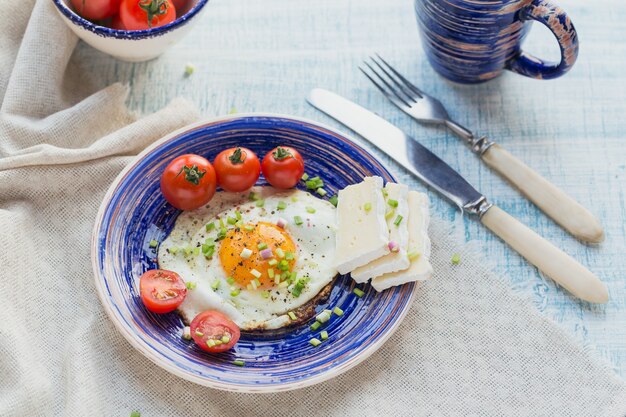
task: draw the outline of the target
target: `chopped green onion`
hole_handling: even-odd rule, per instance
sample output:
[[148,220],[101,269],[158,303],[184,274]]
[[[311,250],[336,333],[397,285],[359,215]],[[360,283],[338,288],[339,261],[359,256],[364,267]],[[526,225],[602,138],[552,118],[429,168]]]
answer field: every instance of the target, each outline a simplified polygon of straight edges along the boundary
[[130,415],[130,417],[141,417],[141,413],[138,411],[132,411]]
[[290,274],[290,275],[289,279],[293,281],[297,278],[297,271],[292,271]]
[[206,232],[210,232],[216,228],[215,223],[211,222],[213,223],[209,223],[205,225]]
[[454,253],[451,259],[452,264],[457,265],[460,263],[460,254],[458,253]]
[[309,206],[305,207],[306,211],[311,214],[315,213],[316,211],[316,209],[312,207],[307,207]]
[[189,247],[187,247],[183,249],[184,255],[185,257],[190,256],[193,250],[193,248],[192,248],[188,246]]
[[192,250],[193,255],[196,256],[200,255],[201,249],[200,247],[194,247]]
[[204,334],[201,332],[197,330],[195,331],[195,335],[199,337],[203,337]]
[[309,179],[309,175],[306,173],[304,173],[301,178],[301,180],[306,181]]
[[182,338],[186,340],[191,340],[192,338],[190,331],[190,327],[189,326],[185,326],[183,329]]
[[249,197],[250,200],[255,201],[259,200],[259,198],[260,198],[258,194],[254,192],[250,192]]
[[306,186],[307,189],[311,190],[315,190],[324,186],[324,184],[322,180],[318,177],[315,177],[305,182]]
[[[308,280],[304,278],[297,280],[291,292],[294,297],[299,297],[306,284]],[[292,276],[297,273],[293,272],[295,273],[292,273]],[[292,278],[295,279],[295,277]]]
[[217,280],[217,279],[212,283],[211,288],[215,291],[219,288],[220,284],[220,280]]
[[267,243],[263,242],[257,245],[257,246],[259,250],[262,250],[267,248],[268,247]]
[[303,223],[303,218],[302,220],[301,216],[294,216],[294,221],[296,225],[302,225]]
[[230,225],[235,225],[235,224],[237,221],[237,219],[233,217],[228,217],[227,219],[227,223]]
[[235,297],[240,294],[240,289],[238,288],[236,288],[231,290],[230,295],[231,297]]
[[238,211],[236,211],[235,214],[235,216],[237,220],[241,220],[242,218],[242,216],[240,212]]
[[322,342],[316,338],[311,338],[313,339],[310,339],[309,343],[315,347],[319,346]]
[[394,225],[399,226],[401,223],[403,219],[403,216],[399,215],[395,218],[394,223]]
[[178,247],[170,247],[168,250],[168,252],[172,254],[172,255],[176,255],[178,253],[179,249]]
[[223,240],[226,236],[227,233],[227,229],[224,227],[222,227],[217,234],[215,241]]
[[225,224],[223,219],[221,217],[219,220],[219,224],[221,229],[225,228]]
[[324,341],[328,339],[328,332],[325,330],[320,332],[320,337],[322,341]]
[[297,197],[293,196],[292,195],[291,200],[292,202],[296,202],[298,201]]
[[268,261],[268,264],[271,266],[273,266],[277,264],[279,262],[276,259],[272,259]]
[[212,339],[207,339],[206,342],[207,346],[210,347],[214,347],[216,345],[216,341]]
[[273,280],[275,273],[273,268],[269,268],[271,269],[268,269],[267,274],[268,272],[268,277]]
[[264,207],[265,202],[263,201],[265,200],[260,199],[256,201],[255,205],[260,208]]
[[236,107],[233,106],[229,112],[229,114],[236,114],[237,112],[237,111]]
[[392,209],[392,210],[387,211],[385,214],[385,219],[387,219],[387,220],[391,218],[395,214],[395,210]]
[[330,197],[329,202],[335,206],[336,208],[338,204],[338,196],[336,195],[332,195],[334,196]]
[[223,335],[221,339],[221,342],[225,344],[230,342],[230,337],[226,335]]
[[364,291],[362,291],[362,290],[358,288],[354,288],[353,293],[359,297],[359,298],[363,296],[364,295]]
[[156,240],[152,240],[149,242],[149,246],[152,248],[156,248],[158,245],[158,241]]
[[263,291],[261,294],[262,297],[265,298],[269,298],[270,294],[270,292],[268,291]]
[[371,211],[372,207],[371,203],[369,203],[369,202],[364,204],[363,209],[364,209],[366,213],[367,212]]
[[284,259],[280,261],[277,267],[282,271],[286,271],[289,269],[289,265],[287,260]]
[[420,253],[416,251],[412,251],[407,254],[407,255],[409,259],[410,260],[412,261],[418,259],[420,255]]
[[243,224],[244,223],[240,220],[236,222],[235,225],[238,228],[242,228]]
[[286,252],[285,255],[285,259],[288,260],[293,260],[294,258],[294,253],[292,252]]
[[[288,286],[290,284],[286,281],[282,281],[284,282],[279,282],[281,283],[277,286],[280,288],[284,288]],[[278,278],[278,275],[277,276]],[[275,280],[276,282],[276,279]]]
[[329,319],[330,321],[330,315],[328,312],[324,311],[323,311],[316,316],[316,320],[321,323],[326,323]]
[[232,277],[228,277],[226,280],[229,285],[233,285],[235,283],[235,279]]
[[262,274],[257,270],[255,269],[251,269],[253,270],[250,270],[251,275],[252,275],[256,278],[262,277],[261,276]]
[[201,249],[202,247],[202,253],[206,255],[211,249],[215,247],[215,245],[214,244],[210,244],[204,243],[206,244],[202,244]]
[[250,225],[246,225],[242,228],[245,228],[243,229],[249,232],[254,231],[254,226]]
[[292,321],[298,320],[297,319],[297,317],[295,313],[291,311],[289,312],[288,313],[288,314]]
[[393,199],[388,199],[387,201],[388,205],[394,208],[397,208],[398,206],[398,201]]
[[287,207],[287,203],[283,201],[279,201],[277,207],[278,210],[283,210]]
[[342,316],[344,313],[344,312],[341,308],[337,307],[334,307],[333,312],[335,314],[338,316]]
[[245,259],[249,259],[253,253],[251,249],[245,248],[244,247],[240,254],[241,258]]
[[284,252],[281,248],[277,248],[276,251],[276,253],[279,258],[283,258],[285,257],[285,253]]
[[186,282],[185,284],[187,289],[190,290],[191,290],[195,289],[197,285],[196,282]]
[[321,325],[321,323],[317,321],[315,321],[310,327],[310,328],[312,331],[316,331]]
[[386,198],[388,196],[388,192],[386,188],[383,188],[382,191],[383,196]]
[[242,367],[245,366],[245,362],[241,360],[235,360],[231,363],[234,365]]
[[212,259],[213,256],[215,252],[215,248],[214,245],[209,245],[209,247],[208,251],[204,254],[207,259]]
[[196,68],[193,64],[189,63],[187,63],[185,67],[185,76],[187,77],[191,76],[194,72]]
[[327,192],[324,188],[318,188],[316,191],[317,194],[323,197],[324,196],[328,193]]

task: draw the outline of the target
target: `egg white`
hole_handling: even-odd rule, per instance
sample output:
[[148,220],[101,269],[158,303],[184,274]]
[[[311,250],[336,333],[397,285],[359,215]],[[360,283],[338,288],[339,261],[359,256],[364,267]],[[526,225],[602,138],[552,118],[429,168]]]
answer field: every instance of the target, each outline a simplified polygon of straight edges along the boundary
[[[254,187],[251,191],[264,200],[264,207],[257,207],[255,201],[250,200],[250,192],[240,193],[220,192],[215,195],[208,205],[196,210],[181,212],[168,238],[160,244],[158,255],[159,268],[178,272],[185,281],[195,283],[195,288],[188,291],[186,298],[178,310],[187,322],[191,320],[198,314],[208,309],[216,309],[227,315],[243,330],[281,328],[291,323],[288,313],[314,298],[337,274],[332,261],[335,248],[335,207],[327,201],[300,190],[280,191],[271,187]],[[218,227],[210,233],[206,231],[205,224],[235,216],[236,211],[241,213],[243,224],[255,224],[259,222],[276,223],[279,218],[287,220],[286,230],[296,245],[296,262],[293,271],[297,271],[299,277],[308,277],[309,281],[297,298],[290,293],[291,287],[273,287],[269,292],[269,297],[264,297],[262,289],[252,290],[241,287],[238,295],[230,296],[234,286],[227,282],[228,277],[220,262],[219,253],[222,241],[215,242],[215,254],[209,261],[202,254],[194,255],[193,248],[200,247],[208,239],[213,240],[216,236]],[[294,223],[294,216],[300,216],[304,222],[299,226]],[[284,201],[287,205],[282,211],[277,208],[280,201]],[[314,208],[316,213],[308,213],[306,207]],[[176,254],[171,253],[174,247],[179,248]],[[217,282],[217,290],[211,287]]]

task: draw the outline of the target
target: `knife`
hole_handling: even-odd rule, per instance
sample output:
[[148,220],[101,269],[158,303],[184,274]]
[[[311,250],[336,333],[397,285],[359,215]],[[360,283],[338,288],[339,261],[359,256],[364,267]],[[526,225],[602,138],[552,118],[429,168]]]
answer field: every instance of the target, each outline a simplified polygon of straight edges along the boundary
[[307,99],[310,104],[353,130],[373,145],[388,155],[414,175],[439,192],[467,213],[477,216],[484,225],[545,274],[580,299],[595,303],[606,303],[608,299],[608,290],[599,278],[581,264],[497,206],[491,203],[459,174],[438,157],[414,139],[386,120],[364,108],[330,91],[317,88],[311,91]]

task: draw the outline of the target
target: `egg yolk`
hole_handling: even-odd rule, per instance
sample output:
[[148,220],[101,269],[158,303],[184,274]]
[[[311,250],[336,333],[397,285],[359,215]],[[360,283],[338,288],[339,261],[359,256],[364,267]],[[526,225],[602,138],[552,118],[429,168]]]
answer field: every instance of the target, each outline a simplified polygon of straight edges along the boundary
[[[267,289],[276,285],[276,275],[283,276],[291,271],[296,262],[296,245],[285,230],[273,224],[265,222],[260,222],[256,224],[248,224],[241,228],[233,228],[228,231],[219,248],[219,257],[223,268],[228,277],[232,277],[239,286],[246,288],[256,278],[260,284],[256,287]],[[271,251],[273,257],[264,259],[261,253],[266,244]],[[245,248],[252,252],[248,257],[242,256]],[[254,274],[255,270],[261,274],[257,279]],[[283,257],[278,256],[282,250]]]

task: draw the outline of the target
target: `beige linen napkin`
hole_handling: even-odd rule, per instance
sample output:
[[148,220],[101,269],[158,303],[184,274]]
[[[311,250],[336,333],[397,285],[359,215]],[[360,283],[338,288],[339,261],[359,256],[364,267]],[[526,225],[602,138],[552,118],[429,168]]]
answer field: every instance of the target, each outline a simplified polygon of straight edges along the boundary
[[97,74],[91,79],[71,57],[76,39],[57,17],[50,1],[4,0],[0,17],[0,168],[0,416],[127,416],[133,410],[140,410],[143,416],[315,416],[342,415],[409,416],[581,416],[624,417],[626,413],[626,386],[607,368],[593,359],[566,334],[511,291],[504,280],[487,271],[476,249],[469,245],[461,247],[461,265],[450,266],[450,253],[459,250],[460,239],[450,234],[450,226],[436,219],[432,226],[434,278],[420,287],[418,299],[398,332],[371,358],[336,379],[305,389],[273,395],[240,395],[199,387],[167,373],[148,361],[123,339],[103,311],[94,288],[90,257],[90,235],[98,206],[107,187],[132,156],[159,137],[197,118],[195,111],[186,101],[176,100],[160,112],[138,119],[125,108],[126,87],[115,85],[99,90]]

